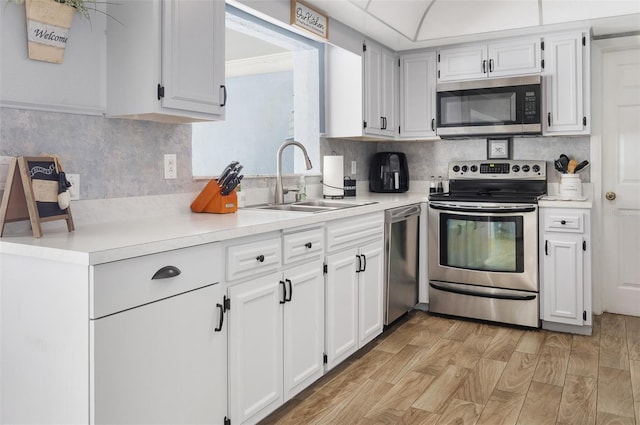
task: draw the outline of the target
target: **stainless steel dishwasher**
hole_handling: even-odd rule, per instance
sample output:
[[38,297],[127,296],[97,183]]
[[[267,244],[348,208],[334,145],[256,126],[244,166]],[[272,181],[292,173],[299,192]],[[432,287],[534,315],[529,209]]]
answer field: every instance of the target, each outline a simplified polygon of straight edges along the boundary
[[384,300],[385,306],[384,325],[388,325],[408,311],[414,308],[418,301],[418,249],[420,204],[385,210],[385,285]]

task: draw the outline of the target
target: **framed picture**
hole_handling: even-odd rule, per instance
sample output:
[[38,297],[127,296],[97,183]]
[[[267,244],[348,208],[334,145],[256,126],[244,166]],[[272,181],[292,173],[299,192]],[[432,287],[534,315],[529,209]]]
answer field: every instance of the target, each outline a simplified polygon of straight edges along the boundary
[[291,19],[290,23],[295,26],[301,28],[325,39],[328,39],[329,33],[329,17],[323,13],[319,11],[299,0],[291,0]]
[[509,159],[511,154],[510,152],[511,138],[488,138],[487,141],[487,159]]

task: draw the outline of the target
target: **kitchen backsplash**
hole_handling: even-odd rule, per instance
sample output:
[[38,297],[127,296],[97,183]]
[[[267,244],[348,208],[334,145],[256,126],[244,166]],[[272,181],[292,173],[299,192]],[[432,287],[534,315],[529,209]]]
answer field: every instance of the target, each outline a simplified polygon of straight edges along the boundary
[[[82,199],[105,199],[174,194],[196,193],[205,185],[203,181],[193,181],[191,170],[191,126],[107,118],[94,116],[0,108],[0,156],[38,155],[44,153],[55,153],[63,158],[66,172],[81,174],[80,194]],[[426,181],[433,175],[446,175],[448,161],[486,158],[486,139],[444,140],[421,142],[366,142],[354,140],[321,139],[320,156],[335,154],[344,156],[345,176],[355,177],[360,183],[368,180],[368,163],[374,153],[380,151],[400,151],[407,154],[411,180]],[[512,149],[514,159],[547,159],[548,182],[557,182],[559,177],[553,168],[552,160],[564,153],[579,160],[589,159],[590,145],[589,136],[544,138],[540,137],[514,138]],[[246,178],[242,185],[249,194],[254,190],[263,198],[265,189],[273,187],[273,177]],[[166,181],[163,176],[163,155],[167,153],[176,153],[178,162],[178,179]],[[357,172],[352,176],[350,163],[355,160],[357,164]],[[284,185],[295,186],[296,178],[287,178]],[[588,170],[581,175],[584,182],[591,181]],[[308,177],[312,185],[319,179]]]

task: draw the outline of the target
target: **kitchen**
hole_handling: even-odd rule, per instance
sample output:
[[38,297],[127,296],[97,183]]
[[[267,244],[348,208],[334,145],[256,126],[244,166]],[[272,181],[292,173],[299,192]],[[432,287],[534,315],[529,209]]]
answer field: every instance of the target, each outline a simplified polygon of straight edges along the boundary
[[[146,217],[182,210],[202,187],[202,182],[193,182],[191,176],[191,140],[187,126],[107,119],[100,116],[104,109],[105,95],[103,86],[95,81],[105,78],[102,68],[104,62],[105,40],[95,28],[101,21],[96,16],[92,32],[89,23],[75,18],[73,31],[84,35],[82,55],[74,55],[70,45],[64,64],[80,75],[73,79],[62,79],[55,81],[42,77],[42,66],[21,56],[23,50],[7,47],[12,41],[23,47],[23,36],[2,37],[3,67],[13,60],[29,64],[19,70],[26,76],[24,80],[2,82],[3,99],[2,120],[2,155],[36,154],[53,151],[64,157],[66,169],[82,174],[81,197],[88,200],[73,205],[77,225],[89,222],[108,222],[124,213],[142,214]],[[430,142],[389,142],[373,143],[342,139],[322,139],[321,150],[324,155],[335,151],[344,155],[347,165],[354,159],[358,165],[357,177],[358,183],[367,181],[366,163],[375,151],[404,151],[409,158],[413,189],[426,193],[430,175],[446,175],[446,165],[451,161],[486,157],[486,141],[482,139],[460,140],[438,140]],[[604,176],[598,176],[606,167],[598,162],[604,148],[600,133],[606,127],[598,118],[607,114],[603,107],[598,113],[600,91],[593,88],[591,101],[593,119],[591,136],[513,138],[514,159],[544,158],[549,161],[565,151],[578,158],[589,158],[592,164],[583,178],[593,184],[593,192],[603,199],[605,191]],[[330,36],[339,44],[354,51],[361,50],[361,39],[346,37],[354,31],[332,20]],[[164,153],[177,153],[178,179],[164,181],[158,171]],[[594,261],[594,314],[605,310],[602,299],[605,289],[598,286],[602,279],[604,262]],[[288,22],[289,2],[270,2],[262,12],[281,17],[281,21]],[[604,205],[595,202],[593,223],[603,223]],[[3,7],[3,19],[15,17],[14,3]],[[592,66],[592,78],[595,88],[604,71]],[[605,231],[594,224],[594,238],[601,238]],[[608,251],[594,252],[592,258],[608,258]],[[549,168],[550,183],[557,183],[558,175]],[[94,111],[95,114],[64,114],[74,110]],[[599,42],[603,51],[612,40],[603,39]],[[593,56],[600,54],[594,41]],[[3,31],[12,27],[3,20]],[[2,70],[6,78],[14,74]],[[357,189],[359,193],[366,192],[366,187]],[[93,72],[78,73],[79,68]],[[52,71],[46,75],[61,77]],[[135,202],[145,203],[141,209]],[[273,188],[272,180],[265,184]],[[41,104],[58,106],[46,108]],[[265,185],[258,178],[257,185]],[[51,112],[38,112],[47,108]]]

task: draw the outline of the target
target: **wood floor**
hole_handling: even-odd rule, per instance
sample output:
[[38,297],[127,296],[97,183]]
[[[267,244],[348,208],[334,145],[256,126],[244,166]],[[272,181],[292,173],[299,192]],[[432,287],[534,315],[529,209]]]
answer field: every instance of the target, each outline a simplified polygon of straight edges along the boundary
[[440,317],[423,312],[412,312],[407,320],[389,330],[367,347],[329,373],[264,420],[260,424],[409,424],[413,425],[458,424],[622,424],[640,424],[640,318],[608,314],[594,317],[594,331],[592,337],[578,336],[541,330],[537,331]]

